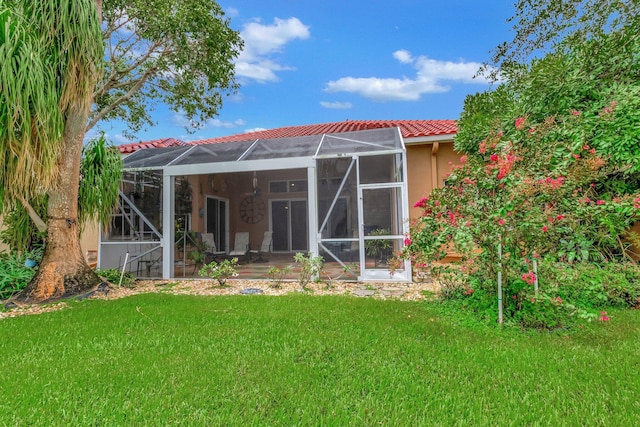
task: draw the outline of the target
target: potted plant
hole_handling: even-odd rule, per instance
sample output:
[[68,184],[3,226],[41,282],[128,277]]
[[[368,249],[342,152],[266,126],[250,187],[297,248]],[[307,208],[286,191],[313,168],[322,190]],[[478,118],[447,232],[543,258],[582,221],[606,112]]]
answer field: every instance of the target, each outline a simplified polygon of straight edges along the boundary
[[204,265],[205,258],[205,254],[203,251],[197,250],[192,250],[194,251],[190,251],[187,255],[187,258],[193,261],[195,268],[195,270],[197,270]]
[[[366,254],[374,259],[375,267],[386,265],[388,260],[391,256],[392,250],[392,242],[388,239],[377,239],[373,240],[365,240],[365,248]],[[378,228],[370,232],[369,236],[386,236],[390,234],[389,229]]]

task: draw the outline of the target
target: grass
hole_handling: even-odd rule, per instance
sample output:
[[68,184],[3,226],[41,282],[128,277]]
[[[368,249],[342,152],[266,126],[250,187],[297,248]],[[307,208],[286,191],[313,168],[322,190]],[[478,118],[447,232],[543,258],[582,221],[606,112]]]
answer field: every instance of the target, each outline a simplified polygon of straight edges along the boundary
[[570,334],[524,333],[475,323],[460,313],[446,313],[437,304],[299,295],[280,297],[253,296],[199,297],[146,294],[113,301],[85,301],[58,312],[0,320],[0,356],[3,378],[0,384],[0,425],[479,425],[638,425],[640,421],[640,311],[614,312],[610,323],[597,323]]

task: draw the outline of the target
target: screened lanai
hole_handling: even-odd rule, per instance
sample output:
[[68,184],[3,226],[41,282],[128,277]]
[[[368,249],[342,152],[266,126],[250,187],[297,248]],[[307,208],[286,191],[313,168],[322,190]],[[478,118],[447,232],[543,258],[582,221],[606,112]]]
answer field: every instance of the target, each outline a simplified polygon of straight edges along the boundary
[[99,268],[125,268],[139,277],[160,278],[196,277],[200,266],[214,260],[237,256],[248,278],[265,278],[267,267],[293,264],[293,255],[298,252],[321,255],[328,266],[333,266],[335,271],[348,271],[340,278],[358,280],[387,280],[406,281],[411,279],[410,263],[404,263],[391,274],[388,261],[403,245],[408,226],[405,220],[408,216],[405,148],[398,128],[380,129],[297,137],[205,144],[187,144],[175,147],[138,150],[124,159],[125,171],[120,191],[120,203],[100,241]]

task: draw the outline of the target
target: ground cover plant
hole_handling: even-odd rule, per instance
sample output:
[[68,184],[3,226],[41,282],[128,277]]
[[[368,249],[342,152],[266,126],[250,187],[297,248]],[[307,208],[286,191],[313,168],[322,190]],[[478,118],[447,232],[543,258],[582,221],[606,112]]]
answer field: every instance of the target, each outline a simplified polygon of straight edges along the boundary
[[7,299],[24,289],[35,274],[37,266],[42,257],[42,250],[39,248],[20,253],[14,252],[6,252],[0,253],[0,300]]
[[5,378],[0,384],[0,425],[275,425],[319,425],[633,425],[640,422],[640,383],[636,373],[640,350],[640,311],[612,311],[611,321],[595,323],[569,334],[527,333],[480,324],[463,313],[445,310],[441,304],[342,297],[320,297],[301,294],[279,297],[254,296],[202,297],[145,294],[113,301],[93,300],[71,303],[63,311],[0,320],[0,350]]

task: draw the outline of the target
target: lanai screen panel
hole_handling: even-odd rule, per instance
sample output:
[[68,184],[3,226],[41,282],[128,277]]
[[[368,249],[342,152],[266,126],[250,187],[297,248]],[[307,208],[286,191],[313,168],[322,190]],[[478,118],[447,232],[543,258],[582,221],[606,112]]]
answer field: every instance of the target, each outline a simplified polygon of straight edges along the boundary
[[133,169],[136,168],[160,168],[166,165],[193,147],[194,146],[177,146],[179,147],[157,148],[142,149],[126,157],[123,161],[125,170],[127,168]]
[[279,158],[304,157],[310,157],[314,155],[320,142],[322,135],[315,135],[313,136],[307,136],[287,138],[269,139],[258,140],[254,146],[244,159],[249,160],[274,159]]
[[397,128],[378,129],[325,135],[318,154],[322,156],[346,153],[370,153],[382,151],[397,150],[402,150],[402,144]]
[[203,144],[192,146],[194,149],[170,164],[172,165],[189,165],[207,163],[212,163],[231,162],[238,161],[241,157],[251,146],[256,141],[250,140],[251,141],[229,142],[221,143]]

